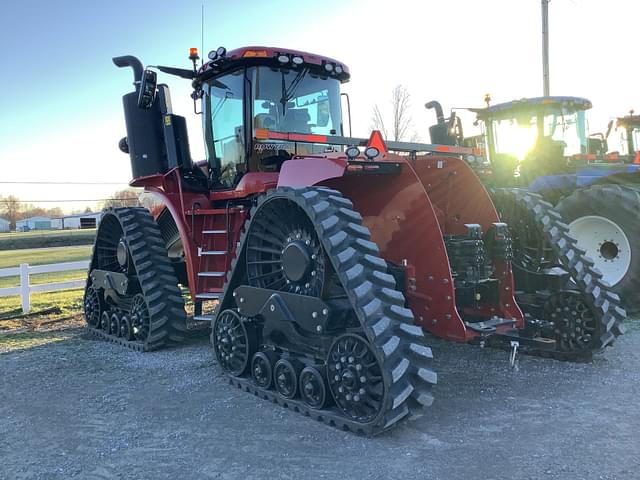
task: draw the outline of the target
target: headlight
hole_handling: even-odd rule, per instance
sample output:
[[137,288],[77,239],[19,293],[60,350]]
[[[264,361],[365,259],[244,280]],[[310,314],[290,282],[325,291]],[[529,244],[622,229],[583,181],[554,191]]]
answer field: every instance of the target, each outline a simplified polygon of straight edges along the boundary
[[346,154],[349,159],[353,159],[359,156],[360,155],[360,151],[358,147],[356,146],[349,146],[345,151]]
[[366,157],[370,160],[372,160],[377,157],[380,153],[377,147],[369,147],[365,149],[365,153]]

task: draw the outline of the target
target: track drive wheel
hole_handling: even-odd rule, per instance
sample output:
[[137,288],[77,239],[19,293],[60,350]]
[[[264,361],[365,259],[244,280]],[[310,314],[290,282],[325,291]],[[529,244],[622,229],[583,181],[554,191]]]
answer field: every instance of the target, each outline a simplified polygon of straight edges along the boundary
[[620,296],[622,304],[629,312],[640,312],[640,237],[640,186],[608,185],[596,185],[575,191],[558,203],[557,208],[563,219],[569,226],[570,234],[577,240],[578,244],[594,262],[595,266],[603,275],[603,280],[609,283],[614,291]]

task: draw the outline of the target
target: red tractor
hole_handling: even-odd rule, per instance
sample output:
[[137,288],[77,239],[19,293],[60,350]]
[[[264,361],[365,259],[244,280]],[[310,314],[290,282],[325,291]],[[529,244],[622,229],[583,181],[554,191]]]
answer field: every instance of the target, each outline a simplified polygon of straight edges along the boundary
[[[556,215],[533,197],[514,191],[509,199],[518,215],[530,220],[528,229],[512,237],[478,178],[461,157],[464,148],[384,141],[377,131],[368,139],[344,138],[339,86],[350,78],[347,67],[334,59],[287,49],[248,46],[228,52],[223,47],[210,53],[208,62],[196,69],[197,52],[192,52],[193,69],[157,67],[159,71],[192,80],[194,102],[200,101],[207,160],[194,164],[189,152],[185,119],[172,113],[168,87],[156,84],[156,74],[131,56],[114,58],[116,66],[133,68],[135,91],[123,96],[127,133],[119,147],[130,155],[133,177],[132,184],[156,195],[164,206],[153,216],[143,208],[106,209],[97,234],[84,302],[87,327],[97,335],[137,350],[156,349],[183,341],[194,322],[211,321],[211,339],[217,363],[235,386],[335,426],[368,434],[381,432],[431,404],[436,375],[423,329],[448,340],[502,346],[563,358],[583,358],[611,343],[624,313],[574,245]],[[537,318],[525,318],[515,301],[511,259],[514,254],[534,259],[525,242],[535,236],[548,240],[555,255],[571,263],[573,282],[566,296],[550,294],[549,307]],[[194,318],[188,322],[182,286],[194,303]]]

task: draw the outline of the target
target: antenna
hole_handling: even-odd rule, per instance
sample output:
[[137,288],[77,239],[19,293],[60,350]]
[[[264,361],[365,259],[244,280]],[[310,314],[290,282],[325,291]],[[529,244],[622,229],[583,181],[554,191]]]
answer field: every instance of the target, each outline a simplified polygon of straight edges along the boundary
[[204,46],[204,0],[201,6],[201,52],[203,52],[203,55],[201,59],[201,66],[203,65],[204,51],[205,53]]

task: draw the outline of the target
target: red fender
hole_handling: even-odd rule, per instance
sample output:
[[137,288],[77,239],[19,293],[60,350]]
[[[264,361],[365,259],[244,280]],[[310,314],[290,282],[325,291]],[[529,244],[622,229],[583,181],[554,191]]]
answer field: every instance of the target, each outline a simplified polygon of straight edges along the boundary
[[[475,332],[467,330],[456,308],[455,295],[443,233],[460,234],[466,231],[463,223],[480,223],[485,231],[498,218],[489,196],[471,170],[461,161],[449,162],[451,158],[423,157],[417,160],[415,168],[406,158],[392,155],[390,161],[401,162],[402,168],[398,174],[382,175],[369,174],[328,179],[321,184],[335,188],[353,201],[355,209],[363,216],[364,224],[369,228],[373,241],[380,247],[381,256],[394,264],[406,266],[407,277],[406,296],[417,323],[436,335],[453,341],[467,341],[476,336]],[[507,264],[496,264],[496,269],[503,282],[500,304],[474,313],[489,317],[493,315],[516,319],[516,326],[522,326],[523,317],[513,298],[513,277]],[[450,182],[447,192],[438,184]],[[446,168],[438,168],[437,161],[445,161]]]

